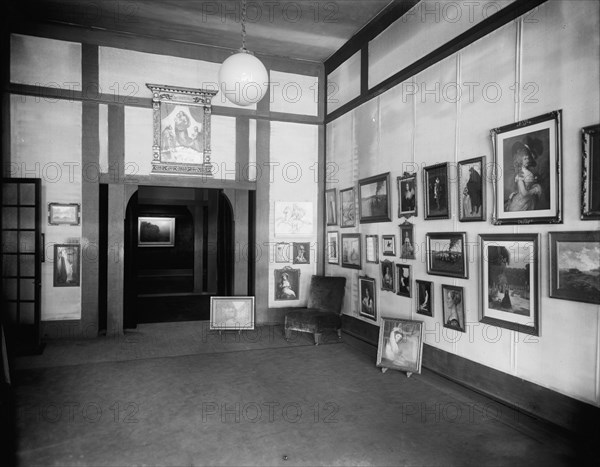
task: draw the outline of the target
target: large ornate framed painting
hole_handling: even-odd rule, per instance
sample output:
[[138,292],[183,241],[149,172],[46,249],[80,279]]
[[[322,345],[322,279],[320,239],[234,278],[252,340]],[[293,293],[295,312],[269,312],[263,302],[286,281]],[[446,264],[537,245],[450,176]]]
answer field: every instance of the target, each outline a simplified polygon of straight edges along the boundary
[[509,224],[562,223],[561,158],[561,109],[536,117],[490,130],[494,154],[494,175],[492,179],[494,199],[492,221],[496,225]]
[[152,92],[153,110],[153,148],[152,173],[188,175],[198,175],[206,177],[212,177],[211,149],[210,140],[211,99],[218,91],[212,90],[196,89],[154,84],[146,84]]

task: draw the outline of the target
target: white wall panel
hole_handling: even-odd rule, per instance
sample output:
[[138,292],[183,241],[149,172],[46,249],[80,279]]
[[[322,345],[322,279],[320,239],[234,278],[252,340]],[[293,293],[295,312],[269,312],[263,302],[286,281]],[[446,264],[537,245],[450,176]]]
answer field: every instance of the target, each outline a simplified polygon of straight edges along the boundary
[[327,112],[330,113],[360,95],[361,82],[361,54],[359,50],[352,56],[328,75],[327,80],[326,98],[327,100]]
[[281,112],[304,115],[317,116],[318,112],[318,77],[273,71],[270,72],[270,110],[273,112]]

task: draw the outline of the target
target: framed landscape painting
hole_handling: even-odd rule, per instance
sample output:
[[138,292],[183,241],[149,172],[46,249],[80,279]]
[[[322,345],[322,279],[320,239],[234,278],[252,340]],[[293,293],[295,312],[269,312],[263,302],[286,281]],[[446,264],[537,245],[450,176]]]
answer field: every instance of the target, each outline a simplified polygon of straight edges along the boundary
[[550,297],[581,302],[600,304],[600,231],[556,232],[549,232],[550,262]]
[[364,223],[385,222],[390,221],[390,186],[389,188],[390,177],[389,172],[387,173],[359,180],[359,213],[360,223]]
[[175,217],[138,217],[138,247],[173,247],[175,243]]
[[77,203],[48,203],[48,225],[79,225],[81,221],[81,213],[80,215],[81,205]]
[[421,372],[422,355],[423,347],[423,321],[401,319],[383,318],[380,327],[377,361],[376,365],[383,369],[393,369],[407,372],[408,374]]
[[468,263],[466,241],[466,233],[462,232],[450,233],[441,232],[437,233],[426,233],[427,251],[427,274],[447,276],[461,278],[468,278]]
[[532,335],[539,335],[539,311],[540,307],[539,270],[539,234],[480,234],[481,262],[481,309],[480,322]]

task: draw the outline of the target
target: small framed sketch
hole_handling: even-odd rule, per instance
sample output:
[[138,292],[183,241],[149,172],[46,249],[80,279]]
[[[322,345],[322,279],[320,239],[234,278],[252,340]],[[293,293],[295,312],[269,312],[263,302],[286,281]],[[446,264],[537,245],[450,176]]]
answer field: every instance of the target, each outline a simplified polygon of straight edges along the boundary
[[539,287],[539,234],[480,234],[481,282],[481,309],[480,322],[532,335],[539,335],[539,304],[540,300]]
[[77,203],[48,203],[48,225],[80,225],[81,219],[80,209],[81,211],[81,205]]
[[455,277],[458,278],[468,278],[468,263],[466,241],[466,232],[459,232],[451,233],[442,232],[438,233],[426,233],[427,253],[427,274]]
[[459,162],[457,167],[458,181],[458,217],[460,222],[477,221],[485,221],[486,192],[485,188],[486,172],[485,156],[470,159]]
[[293,264],[310,264],[310,242],[293,242]]
[[289,267],[286,267],[282,269],[277,269],[274,271],[275,291],[275,300],[300,300],[300,291],[299,287],[300,279],[300,270]]
[[428,166],[423,169],[423,189],[425,196],[425,220],[440,219],[450,219],[450,204],[448,182],[448,163],[442,163],[436,165]]
[[175,217],[138,217],[138,247],[173,247],[175,243]]
[[337,190],[334,188],[325,191],[326,209],[326,226],[332,226],[337,225]]
[[367,263],[379,263],[378,254],[378,235],[365,235],[365,259]]
[[387,260],[383,260],[381,263],[381,289],[384,291],[388,291],[395,292],[395,275],[394,262]]
[[400,247],[400,259],[415,259],[414,229],[414,225],[407,221],[403,222],[405,223],[399,225],[400,229],[401,246]]
[[255,309],[254,302],[255,298],[252,296],[241,297],[219,296],[211,296],[210,301],[210,321],[209,330],[253,330],[255,321]]
[[291,260],[291,247],[290,243],[284,242],[276,242],[275,259],[275,263],[289,263]]
[[351,227],[355,226],[356,220],[356,213],[355,188],[351,187],[340,191],[340,227]]
[[549,232],[550,264],[550,297],[555,298],[581,302],[600,304],[600,231],[558,232]]
[[466,332],[464,300],[464,289],[461,287],[450,285],[442,284],[442,296],[443,318],[444,327],[463,332]]
[[297,236],[311,236],[313,233],[313,203],[301,201],[299,202],[274,201],[274,233],[276,237]]
[[341,265],[346,268],[361,269],[362,260],[361,253],[361,234],[356,233],[348,234],[341,233],[342,255]]
[[399,201],[398,212],[398,217],[404,217],[417,216],[417,177],[415,173],[410,174],[405,172],[405,175],[397,178],[398,197]]
[[359,213],[360,223],[364,223],[385,222],[390,221],[390,186],[389,188],[390,177],[389,172],[387,173],[359,180]]
[[494,166],[497,172],[492,179],[494,197],[492,221],[496,225],[507,224],[562,223],[561,160],[561,109],[549,113],[494,129],[490,130],[494,152]]
[[415,280],[416,288],[417,308],[416,313],[428,316],[433,317],[433,286],[432,282],[428,281],[420,280]]
[[54,244],[54,266],[53,283],[54,287],[80,287],[80,268],[81,246],[78,244]]
[[382,245],[383,243],[382,254],[385,256],[395,256],[396,254],[396,248],[395,235],[391,234],[392,235],[383,235],[382,238]]
[[398,279],[397,295],[398,295],[410,298],[411,297],[412,275],[411,266],[402,264],[396,264],[396,275]]
[[380,327],[377,361],[376,365],[384,371],[388,368],[407,372],[409,377],[411,373],[420,373],[421,369],[423,345],[423,322],[412,320],[383,318]]
[[328,264],[339,264],[339,232],[327,232],[327,258]]
[[582,207],[581,220],[587,220],[600,219],[600,125],[595,125],[582,128]]
[[376,321],[377,319],[377,307],[376,298],[375,279],[364,276],[359,276],[359,315],[369,318]]

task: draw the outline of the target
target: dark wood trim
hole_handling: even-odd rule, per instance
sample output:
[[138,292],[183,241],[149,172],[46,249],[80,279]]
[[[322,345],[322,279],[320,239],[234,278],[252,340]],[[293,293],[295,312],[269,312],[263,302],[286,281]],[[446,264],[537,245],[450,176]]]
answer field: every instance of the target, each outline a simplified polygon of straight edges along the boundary
[[[269,282],[271,278],[269,274],[269,251],[268,246],[270,239],[269,235],[270,217],[270,192],[271,184],[264,181],[256,184],[254,214],[254,241],[249,244],[249,250],[256,249],[256,255],[252,264],[254,274],[249,269],[249,276],[255,276],[260,279],[254,281],[256,324],[261,324],[266,317],[269,301]],[[270,163],[269,156],[271,152],[271,122],[263,120],[258,120],[256,126],[257,131],[256,140],[256,162],[260,167],[265,167],[263,176],[269,177],[270,173],[266,172],[272,167],[265,165]]]
[[247,280],[247,294],[254,296],[255,292],[256,272],[255,274],[256,264],[256,252],[254,247],[256,244],[256,191],[248,191],[248,228],[247,239],[248,237],[247,252],[248,269]]
[[113,179],[120,180],[125,179],[125,161],[124,157],[125,145],[125,110],[123,106],[115,105],[108,105],[108,166],[109,174]]
[[348,315],[344,314],[342,316],[342,331],[364,342],[376,347],[378,346],[379,332],[379,326]]
[[326,228],[326,202],[325,198],[326,180],[327,173],[326,168],[325,141],[325,125],[320,125],[318,129],[318,150],[317,173],[322,175],[318,179],[317,188],[318,192],[317,199],[322,201],[317,203],[317,218],[322,221],[317,223],[317,243],[315,251],[316,255],[317,268],[316,273],[320,275],[325,275],[325,270],[327,237]]
[[170,175],[133,175],[121,176],[111,173],[100,173],[99,180],[100,183],[129,185],[150,186],[165,186],[195,188],[237,189],[246,190],[256,190],[256,182],[239,179],[240,180],[223,180],[219,178],[214,179],[200,176]]
[[108,184],[99,184],[99,209],[98,258],[98,334],[105,333],[107,328],[107,298],[108,294],[107,277],[108,249]]
[[360,50],[361,54],[360,73],[360,96],[367,96],[369,89],[369,84],[368,80],[369,76],[369,61],[368,44],[366,44]]

